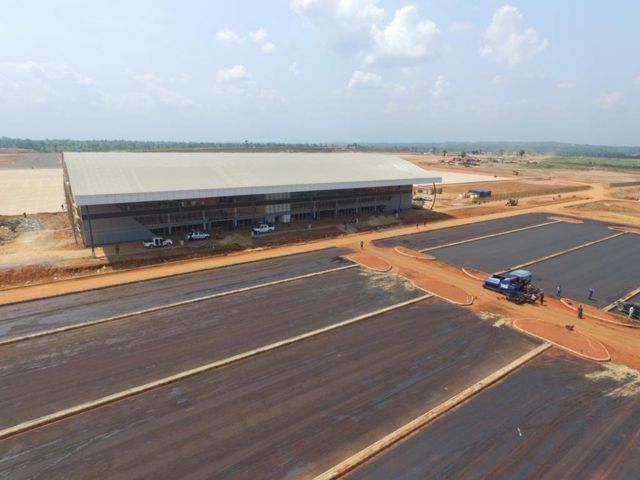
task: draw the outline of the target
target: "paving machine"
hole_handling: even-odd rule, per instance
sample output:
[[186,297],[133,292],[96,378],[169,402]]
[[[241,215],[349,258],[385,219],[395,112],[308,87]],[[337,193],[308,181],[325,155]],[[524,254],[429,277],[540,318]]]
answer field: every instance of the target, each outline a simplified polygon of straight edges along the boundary
[[538,301],[541,290],[531,284],[532,278],[532,274],[528,270],[518,269],[505,274],[495,274],[484,279],[483,288],[491,290],[503,294],[508,300],[517,304],[534,303]]

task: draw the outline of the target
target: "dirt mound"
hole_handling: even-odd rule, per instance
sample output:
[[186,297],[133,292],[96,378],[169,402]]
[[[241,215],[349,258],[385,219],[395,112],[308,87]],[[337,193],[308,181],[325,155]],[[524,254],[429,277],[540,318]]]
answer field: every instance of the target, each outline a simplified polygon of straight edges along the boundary
[[407,276],[416,286],[445,300],[455,304],[465,306],[470,305],[474,302],[474,297],[458,287],[441,281],[422,277],[412,273],[408,273]]
[[384,272],[390,271],[392,266],[383,260],[371,255],[367,254],[363,252],[357,252],[344,256],[344,258],[360,265],[364,267],[375,271]]

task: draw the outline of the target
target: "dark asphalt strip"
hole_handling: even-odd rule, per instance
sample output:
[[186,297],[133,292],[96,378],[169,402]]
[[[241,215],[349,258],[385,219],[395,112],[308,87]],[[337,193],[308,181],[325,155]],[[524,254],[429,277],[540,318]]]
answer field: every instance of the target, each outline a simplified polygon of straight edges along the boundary
[[533,213],[500,219],[474,223],[465,225],[434,230],[426,232],[405,235],[379,240],[373,242],[376,246],[391,248],[397,246],[403,246],[410,249],[419,250],[434,247],[438,247],[447,244],[511,230],[548,222],[548,214],[538,213]]
[[527,262],[589,242],[610,236],[615,233],[608,229],[606,225],[594,223],[572,224],[562,222],[543,227],[512,233],[508,235],[500,236],[431,251],[430,254],[448,263],[462,267],[473,267],[486,272],[495,272],[508,269],[512,266]]
[[[640,276],[637,262],[633,259],[640,259],[640,235],[626,234],[622,236],[533,265],[527,268],[532,271],[535,284],[543,288],[548,295],[555,295],[557,285],[562,287],[562,296],[580,302],[584,302],[601,308],[616,300],[625,293],[640,284]],[[594,288],[594,295],[592,301],[588,300],[588,288]]]
[[107,395],[245,352],[282,339],[291,337],[425,295],[400,278],[359,269],[351,269],[317,277],[163,311],[122,322],[117,322],[3,347],[0,374],[0,428],[4,428]]
[[515,479],[563,478],[580,480],[589,478],[634,479],[640,469],[640,416],[636,415],[640,407],[637,373],[618,366],[593,363],[553,350],[532,361],[499,383],[434,422],[351,473],[348,479],[385,480],[391,479],[414,480],[429,478],[468,478]]
[[0,306],[0,339],[25,335],[31,333],[118,315],[223,292],[262,284],[338,267],[350,264],[345,260],[338,257],[347,251],[343,249],[328,249],[321,251],[220,268],[124,285],[4,306]]
[[509,330],[495,328],[466,311],[437,301],[428,300],[209,373],[21,434],[1,441],[0,476],[15,478],[93,478],[107,475],[120,478],[197,478],[254,479],[293,478],[318,474],[393,429],[487,375],[531,349],[535,343]]

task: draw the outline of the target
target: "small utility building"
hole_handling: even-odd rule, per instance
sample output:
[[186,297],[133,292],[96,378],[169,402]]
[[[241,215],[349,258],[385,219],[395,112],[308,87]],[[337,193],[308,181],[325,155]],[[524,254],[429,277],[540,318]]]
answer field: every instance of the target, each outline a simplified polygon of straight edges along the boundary
[[411,208],[413,184],[438,183],[441,179],[407,161],[391,155],[354,153],[144,153],[111,152],[107,153],[63,153],[65,195],[76,233],[80,235],[85,245],[96,245],[139,240],[156,235],[170,235],[184,231],[229,228],[260,223],[284,223],[325,219],[329,217],[355,217],[361,214],[377,212],[397,212]]

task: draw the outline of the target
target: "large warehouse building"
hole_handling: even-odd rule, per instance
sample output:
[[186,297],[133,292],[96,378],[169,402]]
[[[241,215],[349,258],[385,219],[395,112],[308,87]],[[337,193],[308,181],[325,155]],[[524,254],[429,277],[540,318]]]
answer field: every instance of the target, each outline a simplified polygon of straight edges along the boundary
[[411,207],[413,184],[440,182],[439,178],[405,160],[389,155],[353,153],[151,153],[110,152],[106,153],[64,153],[63,158],[65,195],[75,230],[86,246],[140,240],[156,235],[170,235],[186,231],[247,226],[262,222],[284,223],[325,219],[329,217],[355,217],[364,213],[401,211]]

